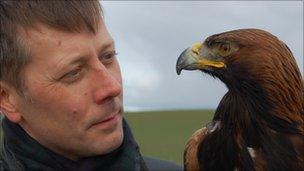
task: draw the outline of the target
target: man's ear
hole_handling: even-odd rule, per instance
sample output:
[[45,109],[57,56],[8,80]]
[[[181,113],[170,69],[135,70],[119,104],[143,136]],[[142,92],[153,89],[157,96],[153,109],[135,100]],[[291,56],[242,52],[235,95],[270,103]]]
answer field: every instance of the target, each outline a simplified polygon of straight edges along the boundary
[[17,101],[16,102],[18,94],[16,93],[15,89],[12,88],[7,84],[2,81],[0,81],[0,109],[5,117],[7,117],[11,122],[18,123],[21,119],[21,114],[16,107]]

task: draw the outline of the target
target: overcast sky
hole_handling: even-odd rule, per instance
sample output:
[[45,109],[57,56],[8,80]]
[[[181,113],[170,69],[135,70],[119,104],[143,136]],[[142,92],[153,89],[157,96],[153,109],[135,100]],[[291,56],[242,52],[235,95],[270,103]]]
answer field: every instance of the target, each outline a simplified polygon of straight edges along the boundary
[[277,36],[289,46],[294,55],[303,77],[303,1],[263,1],[217,1],[213,2],[209,1],[163,1],[104,1],[102,2],[106,23],[109,31],[115,40],[122,72],[124,84],[124,102],[126,110],[130,110],[191,109],[216,108],[220,100],[227,91],[225,85],[221,82],[197,71],[193,72],[185,71],[178,77],[175,71],[176,61],[180,53],[194,42],[201,41],[213,34],[235,29],[246,28],[257,28],[266,30]]

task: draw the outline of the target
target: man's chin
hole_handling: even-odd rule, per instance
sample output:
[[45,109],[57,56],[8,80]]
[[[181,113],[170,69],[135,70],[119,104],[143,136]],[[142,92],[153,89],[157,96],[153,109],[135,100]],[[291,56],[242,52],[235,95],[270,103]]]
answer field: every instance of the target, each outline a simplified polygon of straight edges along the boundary
[[123,130],[122,121],[122,117],[121,117],[118,122],[117,126],[113,129],[107,130],[107,131],[104,135],[99,137],[94,143],[93,141],[95,149],[94,152],[95,152],[99,153],[95,155],[100,155],[109,153],[113,151],[119,147],[122,144],[124,135]]
[[107,149],[106,150],[102,152],[102,154],[106,154],[111,152],[115,150],[121,146],[123,142],[123,134],[122,132],[121,136],[114,138],[113,141],[109,142],[108,145],[109,145]]

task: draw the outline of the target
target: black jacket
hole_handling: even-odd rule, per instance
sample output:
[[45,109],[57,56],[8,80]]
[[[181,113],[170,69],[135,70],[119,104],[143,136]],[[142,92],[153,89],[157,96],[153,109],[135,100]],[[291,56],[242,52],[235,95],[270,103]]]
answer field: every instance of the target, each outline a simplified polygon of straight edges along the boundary
[[124,134],[124,141],[120,147],[109,154],[85,158],[76,162],[63,157],[51,151],[40,145],[37,141],[32,138],[17,124],[11,122],[6,119],[4,119],[2,123],[4,133],[4,137],[1,142],[0,170],[32,170],[55,171],[60,170],[83,171],[108,170],[111,171],[121,170],[132,171],[144,171],[149,170],[154,171],[176,170],[182,170],[182,168],[173,163],[147,157],[142,157],[139,151],[139,148],[134,138],[128,125],[124,119],[124,126],[123,124]]
[[[182,167],[174,163],[166,161],[153,158],[149,157],[144,157],[144,160],[149,171],[182,171],[183,169]],[[9,170],[7,166],[8,165],[5,165],[3,161],[0,158],[0,171],[7,171]]]

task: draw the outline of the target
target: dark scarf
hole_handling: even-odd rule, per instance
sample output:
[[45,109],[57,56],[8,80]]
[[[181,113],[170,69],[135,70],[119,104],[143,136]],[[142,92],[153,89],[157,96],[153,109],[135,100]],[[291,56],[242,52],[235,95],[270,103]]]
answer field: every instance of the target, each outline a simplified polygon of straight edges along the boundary
[[[122,145],[119,148],[108,154],[80,159],[79,161],[74,161],[70,160],[51,151],[40,145],[37,141],[32,138],[17,124],[13,123],[6,119],[3,120],[4,141],[4,145],[2,155],[3,160],[12,160],[15,158],[21,163],[21,167],[25,170],[40,170],[49,171],[60,170],[83,171],[106,170],[114,170],[112,171],[125,170],[135,171],[148,170],[139,151],[139,147],[135,141],[130,129],[124,118],[123,125],[124,137]],[[16,166],[10,166],[8,169],[16,168],[17,163],[13,164]],[[6,157],[3,156],[4,153]]]

